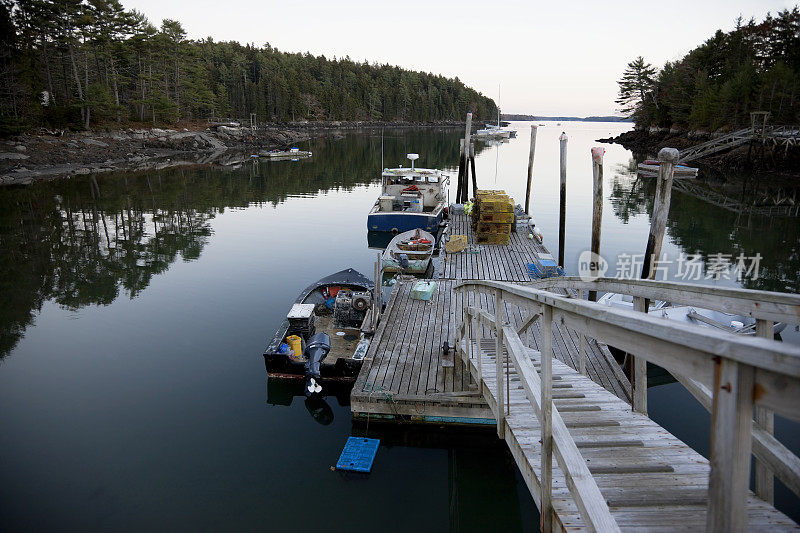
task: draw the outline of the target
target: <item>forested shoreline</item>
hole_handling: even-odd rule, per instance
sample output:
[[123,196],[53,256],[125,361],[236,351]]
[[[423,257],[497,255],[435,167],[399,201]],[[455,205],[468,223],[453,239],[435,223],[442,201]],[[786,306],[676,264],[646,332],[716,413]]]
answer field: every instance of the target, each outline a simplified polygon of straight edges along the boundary
[[749,125],[751,111],[769,111],[772,124],[800,124],[800,10],[796,7],[766,16],[762,22],[737,20],[735,28],[729,32],[717,31],[712,37],[677,61],[666,63],[658,70],[640,56],[630,62],[619,82],[619,97],[616,101],[622,112],[634,119],[638,130],[651,127],[712,131]]
[[247,119],[253,113],[259,122],[368,120],[422,123],[461,120],[469,108],[478,119],[496,116],[496,103],[454,78],[340,58],[283,52],[270,46],[188,39],[180,21],[165,19],[158,28],[137,10],[126,11],[117,0],[0,0],[0,133],[17,133],[38,127],[82,129],[132,124],[169,125],[218,117]]

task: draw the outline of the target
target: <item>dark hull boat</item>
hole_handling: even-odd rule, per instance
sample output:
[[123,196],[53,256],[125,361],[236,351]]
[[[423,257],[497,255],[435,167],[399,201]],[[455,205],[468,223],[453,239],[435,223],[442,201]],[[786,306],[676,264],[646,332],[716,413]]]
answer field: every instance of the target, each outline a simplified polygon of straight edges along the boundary
[[309,286],[301,292],[264,352],[267,373],[272,378],[304,379],[306,394],[319,394],[324,381],[354,381],[361,367],[369,342],[361,333],[362,324],[373,303],[373,282],[353,269],[346,269],[321,279]]

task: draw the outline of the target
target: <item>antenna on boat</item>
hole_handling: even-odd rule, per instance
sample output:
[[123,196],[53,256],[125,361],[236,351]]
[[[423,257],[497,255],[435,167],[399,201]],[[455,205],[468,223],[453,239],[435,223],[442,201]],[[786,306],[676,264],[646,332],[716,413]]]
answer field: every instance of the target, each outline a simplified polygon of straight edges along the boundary
[[407,154],[407,160],[408,158],[411,162],[411,169],[414,170],[414,161],[418,159],[419,157],[419,155],[415,153],[411,153]]
[[384,128],[381,128],[381,171],[383,171],[384,167]]

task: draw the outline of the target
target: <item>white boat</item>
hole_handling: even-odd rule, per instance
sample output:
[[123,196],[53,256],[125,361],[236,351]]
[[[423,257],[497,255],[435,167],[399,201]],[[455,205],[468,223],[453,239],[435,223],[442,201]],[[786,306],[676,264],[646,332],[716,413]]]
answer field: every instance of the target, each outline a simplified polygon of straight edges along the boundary
[[435,241],[434,235],[420,229],[416,229],[396,235],[389,244],[383,254],[382,261],[382,267],[384,272],[395,272],[419,274],[424,274],[427,269],[432,257]]
[[307,158],[313,155],[311,151],[303,151],[298,148],[294,147],[289,150],[272,150],[267,152],[263,152],[260,154],[271,159],[283,158],[292,159]]
[[[636,166],[639,173],[646,177],[654,177],[658,175],[660,166],[660,162],[656,160],[646,160]],[[700,169],[691,167],[680,164],[676,164],[674,171],[674,178],[696,178]]]
[[[698,325],[722,330],[744,335],[754,334],[756,321],[751,317],[726,313],[708,309],[684,305],[674,306],[667,302],[659,300],[651,301],[648,313],[652,316],[656,316],[676,321],[687,322]],[[633,310],[633,296],[615,293],[607,293],[598,299],[598,303],[612,307]],[[786,327],[786,323],[777,321],[774,325],[774,333],[780,333]]]
[[508,139],[512,137],[516,137],[516,131],[507,130],[502,128],[500,117],[500,108],[498,107],[497,125],[487,123],[483,129],[478,129],[474,135],[478,140],[504,139]]
[[412,163],[411,168],[402,168],[384,169],[382,173],[382,185],[381,194],[367,216],[367,227],[369,231],[400,233],[419,228],[435,234],[444,218],[449,178],[443,171],[435,169],[414,168],[414,161],[418,158],[418,154],[407,154]]
[[510,138],[511,134],[510,130],[505,130],[497,126],[493,125],[487,124],[485,128],[477,130],[473,136],[480,140],[491,140],[506,139]]

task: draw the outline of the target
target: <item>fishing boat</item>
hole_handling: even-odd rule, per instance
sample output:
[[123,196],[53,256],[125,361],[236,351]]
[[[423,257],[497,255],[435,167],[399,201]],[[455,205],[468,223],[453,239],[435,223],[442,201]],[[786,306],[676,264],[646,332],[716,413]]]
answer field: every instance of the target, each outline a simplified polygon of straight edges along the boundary
[[382,267],[384,272],[396,272],[416,274],[425,274],[432,257],[435,241],[435,236],[419,228],[396,235],[391,241],[384,252],[382,258]]
[[411,162],[411,168],[387,168],[382,171],[382,183],[381,194],[369,213],[367,219],[367,231],[400,233],[419,228],[434,234],[438,232],[446,211],[448,177],[442,170],[419,168],[414,168],[414,162],[419,156],[413,153],[406,155]]
[[[675,321],[686,322],[744,335],[750,335],[755,334],[756,319],[748,316],[727,313],[698,307],[681,305],[673,306],[669,302],[658,300],[651,300],[648,313],[652,315]],[[617,308],[633,310],[633,296],[614,293],[607,293],[599,299],[598,303]],[[786,327],[786,323],[780,322],[774,322],[774,333],[780,333]]]
[[306,395],[320,394],[324,381],[355,381],[369,345],[369,339],[362,335],[361,328],[373,305],[373,282],[355,270],[350,268],[325,277],[305,288],[297,298],[264,352],[267,374],[272,378],[303,379]]
[[292,148],[288,150],[273,150],[266,152],[262,152],[262,156],[272,159],[294,159],[307,158],[313,155],[311,151],[304,151],[292,146]]
[[[638,172],[644,176],[649,177],[655,176],[659,173],[660,162],[656,160],[646,160],[637,165]],[[698,168],[690,167],[678,164],[679,165],[675,165],[674,178],[693,178],[697,177],[699,170]]]

